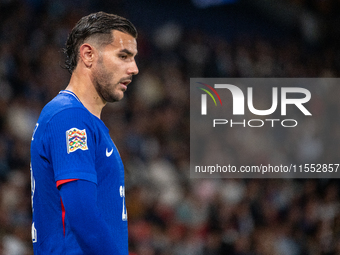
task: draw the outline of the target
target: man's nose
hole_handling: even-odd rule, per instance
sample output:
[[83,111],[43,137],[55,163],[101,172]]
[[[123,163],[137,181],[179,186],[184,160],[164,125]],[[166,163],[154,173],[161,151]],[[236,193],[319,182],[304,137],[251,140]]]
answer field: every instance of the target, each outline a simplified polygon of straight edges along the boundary
[[128,74],[131,75],[135,75],[139,73],[139,71],[136,61],[133,61],[131,64],[131,65],[128,70]]

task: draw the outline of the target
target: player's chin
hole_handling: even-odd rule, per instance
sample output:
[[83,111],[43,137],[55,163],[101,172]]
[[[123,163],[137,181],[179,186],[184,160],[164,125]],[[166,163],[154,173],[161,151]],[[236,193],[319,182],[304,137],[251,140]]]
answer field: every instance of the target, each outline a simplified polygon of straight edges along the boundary
[[123,91],[119,91],[115,93],[110,96],[106,101],[109,102],[116,102],[122,100],[124,97],[124,93]]
[[126,90],[122,90],[121,92],[120,90],[117,96],[118,100],[117,101],[121,100],[125,97],[124,96]]

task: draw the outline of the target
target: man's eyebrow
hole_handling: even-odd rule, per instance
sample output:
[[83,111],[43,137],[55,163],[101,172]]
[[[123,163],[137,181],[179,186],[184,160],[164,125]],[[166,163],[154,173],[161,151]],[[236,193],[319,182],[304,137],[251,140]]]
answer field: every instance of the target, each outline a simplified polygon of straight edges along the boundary
[[130,56],[137,55],[138,53],[137,51],[136,54],[134,54],[130,51],[127,49],[123,49],[119,52],[125,53]]

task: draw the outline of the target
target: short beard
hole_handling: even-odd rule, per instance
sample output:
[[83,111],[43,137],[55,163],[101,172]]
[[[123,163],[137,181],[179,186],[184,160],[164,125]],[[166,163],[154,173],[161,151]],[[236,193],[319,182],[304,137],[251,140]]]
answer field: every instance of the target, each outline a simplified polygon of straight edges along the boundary
[[105,67],[103,63],[103,59],[102,56],[99,56],[97,67],[92,77],[92,81],[96,90],[98,94],[102,99],[103,101],[108,102],[116,102],[122,99],[123,98],[120,94],[116,93],[113,93],[114,89],[119,84],[113,84],[115,85],[110,84],[110,81],[113,81],[112,77],[113,75],[106,71]]

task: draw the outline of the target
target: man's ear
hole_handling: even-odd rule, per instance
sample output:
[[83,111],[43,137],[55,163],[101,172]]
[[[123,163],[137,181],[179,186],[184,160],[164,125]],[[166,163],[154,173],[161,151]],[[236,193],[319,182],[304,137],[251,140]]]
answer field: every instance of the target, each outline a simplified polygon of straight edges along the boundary
[[87,68],[89,68],[91,67],[94,60],[95,54],[95,48],[91,45],[87,43],[85,43],[81,45],[79,49],[79,56],[80,58]]

